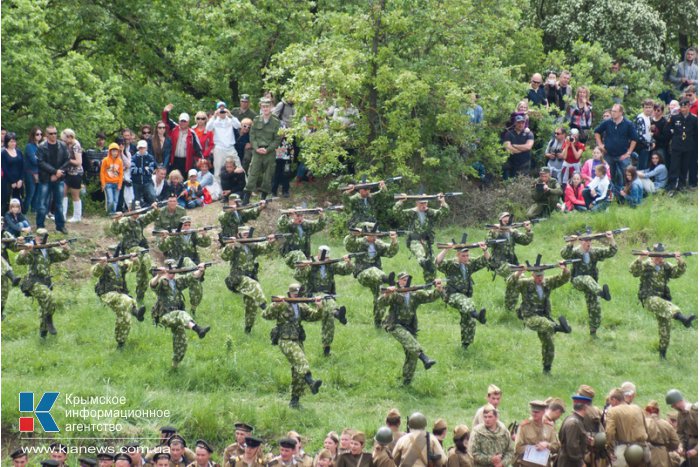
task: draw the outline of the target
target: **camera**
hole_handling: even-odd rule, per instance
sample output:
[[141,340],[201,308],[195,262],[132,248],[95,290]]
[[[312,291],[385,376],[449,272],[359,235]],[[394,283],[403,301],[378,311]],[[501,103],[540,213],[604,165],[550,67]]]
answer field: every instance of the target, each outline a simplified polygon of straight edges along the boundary
[[544,188],[545,184],[543,183],[537,183],[536,186],[536,191],[542,193],[540,192],[544,192]]
[[568,138],[567,138],[569,142],[573,142],[574,141],[574,137],[572,136],[568,136]]
[[219,108],[219,112],[220,114],[224,114],[226,113],[226,109],[225,108],[221,108],[220,110]]

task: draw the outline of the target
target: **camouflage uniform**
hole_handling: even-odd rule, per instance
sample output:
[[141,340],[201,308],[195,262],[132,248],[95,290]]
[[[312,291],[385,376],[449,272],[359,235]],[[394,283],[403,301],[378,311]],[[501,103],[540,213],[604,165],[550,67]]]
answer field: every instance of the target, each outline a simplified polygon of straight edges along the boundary
[[304,303],[294,304],[283,302],[276,302],[262,311],[263,319],[276,320],[277,324],[273,331],[277,331],[279,348],[290,364],[292,373],[291,390],[292,397],[299,397],[303,394],[305,386],[305,375],[311,371],[304,351],[303,342],[306,336],[300,321],[316,321],[320,319],[324,310],[323,306],[319,307]]
[[377,221],[376,209],[377,197],[385,192],[379,191],[371,194],[366,198],[362,198],[358,192],[352,195],[343,192],[343,204],[350,213],[350,219],[348,222],[348,226],[352,228],[364,223],[376,223]]
[[308,258],[311,254],[311,235],[322,230],[326,224],[325,215],[316,220],[310,220],[304,219],[300,225],[293,223],[289,215],[283,215],[278,219],[277,228],[277,232],[282,233],[291,233],[291,237],[287,237],[283,246],[282,253],[285,257],[285,262],[287,266],[293,269],[295,261],[295,256],[290,256],[289,253],[296,250],[300,250]]
[[461,340],[462,346],[469,346],[473,341],[475,333],[476,323],[474,319],[471,315],[476,309],[471,298],[473,293],[473,281],[471,277],[473,273],[488,266],[488,261],[483,255],[477,259],[471,260],[462,266],[457,259],[443,260],[437,267],[439,271],[444,273],[448,281],[445,288],[444,301],[453,308],[459,310],[460,316],[460,320]]
[[551,277],[545,278],[541,287],[542,296],[538,296],[538,287],[532,278],[518,278],[514,273],[508,279],[522,295],[522,302],[519,311],[526,327],[537,332],[542,346],[542,361],[545,368],[551,367],[554,357],[555,351],[553,339],[556,324],[551,318],[551,303],[549,297],[552,290],[565,284],[570,278],[571,274],[568,269],[563,269],[560,275]]
[[600,327],[601,319],[601,309],[598,295],[603,289],[598,283],[598,273],[597,262],[607,258],[611,258],[616,254],[618,249],[616,245],[609,245],[605,248],[591,247],[586,254],[580,247],[574,248],[571,242],[561,250],[561,255],[563,259],[580,259],[580,262],[572,264],[572,277],[571,281],[574,288],[584,293],[589,316],[589,329],[593,333]]
[[534,183],[531,189],[531,193],[534,203],[528,210],[526,216],[531,219],[544,215],[548,216],[552,212],[556,210],[556,205],[561,199],[563,191],[556,179],[550,177],[547,183],[550,189],[549,191],[539,191],[536,187],[538,183],[542,183],[539,179]]
[[92,275],[99,279],[95,287],[95,291],[101,301],[113,310],[116,316],[115,329],[115,340],[120,345],[124,344],[130,332],[131,315],[136,306],[136,301],[128,295],[128,291],[126,281],[126,273],[134,268],[135,264],[128,260],[117,263],[115,262],[104,264],[99,263],[94,265],[92,269]]
[[240,211],[232,210],[227,210],[220,213],[218,217],[218,220],[221,226],[221,235],[225,237],[235,237],[238,233],[239,227],[249,221],[257,219],[259,217],[262,210],[259,206],[255,208],[245,209]]
[[505,239],[507,242],[499,243],[495,243],[491,245],[491,267],[496,274],[506,279],[506,285],[504,304],[506,309],[510,311],[514,311],[518,301],[518,293],[513,286],[513,284],[507,281],[512,272],[508,264],[519,264],[515,251],[515,244],[526,245],[530,244],[533,239],[533,233],[530,231],[521,232],[515,229],[504,230],[498,229],[491,229],[488,233],[488,239]]
[[[254,120],[250,130],[250,141],[252,148],[252,158],[248,173],[248,180],[245,189],[246,192],[255,192],[260,186],[260,190],[265,193],[270,193],[275,166],[276,156],[276,150],[280,145],[282,138],[279,131],[281,126],[280,120],[273,115],[270,115],[269,120],[265,123],[263,116],[259,114]],[[262,148],[266,150],[266,154],[258,154],[256,150]]]
[[261,286],[258,281],[258,274],[259,264],[256,256],[273,252],[274,243],[265,241],[259,243],[237,244],[227,244],[220,255],[222,259],[231,263],[229,276],[225,280],[226,285],[232,292],[242,294],[245,310],[245,331],[249,333],[255,322],[258,307],[266,307],[266,300]]
[[497,454],[502,454],[502,465],[509,465],[515,460],[514,451],[514,446],[509,432],[501,423],[497,423],[494,431],[489,430],[484,424],[480,424],[474,427],[469,441],[468,450],[474,461],[474,467],[488,467],[492,466],[491,458]]
[[668,281],[673,278],[678,278],[686,272],[686,263],[680,258],[675,266],[664,261],[658,268],[650,257],[645,261],[640,255],[630,266],[630,271],[634,277],[640,277],[640,285],[638,293],[638,297],[643,306],[653,313],[657,317],[659,338],[659,349],[665,351],[668,347],[670,341],[671,327],[671,321],[674,315],[680,312],[680,308],[672,303]]
[[[1,283],[0,285],[2,293],[1,299],[2,319],[5,319],[5,309],[10,289],[12,285],[13,270],[8,258],[7,250],[10,249],[15,250],[17,247],[1,245],[2,253],[1,260],[2,264],[1,275]],[[7,231],[2,231],[2,239],[14,239],[15,237]]]
[[201,282],[192,273],[178,276],[170,281],[165,277],[161,277],[156,284],[151,286],[156,294],[157,300],[152,312],[155,323],[171,329],[173,340],[173,366],[177,367],[184,357],[187,349],[187,338],[185,332],[189,327],[189,323],[193,321],[192,317],[186,312],[182,310],[184,307],[184,298],[181,291],[192,286]]
[[[693,449],[698,449],[698,404],[696,403],[691,405],[689,410],[678,410],[677,427],[677,432],[683,447],[687,451]],[[698,467],[698,456],[688,459],[689,467]]]
[[[535,445],[542,441],[549,442],[550,458],[558,453],[560,445],[554,426],[542,421],[539,425],[530,418],[520,423],[516,436],[514,448],[515,450],[516,461],[515,465],[518,466],[524,465],[520,462],[523,456],[527,445]],[[551,459],[549,465],[551,465]]]
[[48,331],[47,319],[51,320],[56,308],[56,305],[51,292],[52,285],[51,281],[50,266],[52,263],[61,262],[67,260],[69,256],[69,252],[62,248],[53,247],[55,248],[38,249],[34,250],[24,250],[19,253],[16,259],[16,263],[20,265],[27,265],[27,273],[22,279],[20,286],[22,292],[26,295],[37,299],[40,310],[40,330],[43,336]]
[[388,311],[384,317],[383,324],[386,331],[390,334],[402,345],[405,355],[405,359],[403,367],[403,381],[407,386],[412,380],[414,375],[418,357],[422,353],[422,349],[416,338],[418,330],[417,315],[417,309],[419,305],[434,301],[442,295],[436,288],[430,291],[424,290],[403,294],[393,293],[388,295],[382,294],[377,302],[380,308],[388,307]]
[[[159,215],[159,209],[153,209],[142,215],[137,217],[133,216],[126,216],[114,221],[110,228],[111,234],[118,235],[123,253],[132,253],[140,251],[143,248],[148,248],[148,243],[143,234],[143,229],[149,224],[155,221]],[[132,259],[133,264],[132,271],[136,270],[136,300],[139,305],[143,304],[150,277],[150,270],[152,267],[152,262],[150,254],[146,253]]]
[[[336,294],[335,275],[348,275],[352,273],[354,268],[353,263],[342,262],[321,266],[316,266],[296,267],[294,274],[294,279],[302,284],[305,294],[309,297],[322,293],[329,294]],[[321,335],[322,337],[322,345],[324,348],[332,346],[334,338],[335,326],[333,313],[338,307],[335,299],[329,298],[324,301],[324,311],[321,319],[322,323]]]
[[154,229],[169,230],[173,230],[177,229],[180,224],[180,220],[182,217],[187,215],[185,208],[178,205],[172,214],[167,208],[160,209],[158,217],[154,224]]
[[424,215],[418,212],[418,208],[403,209],[403,203],[400,199],[393,207],[393,212],[399,221],[403,223],[410,232],[407,239],[408,247],[416,258],[423,269],[423,276],[426,282],[434,281],[435,276],[432,247],[434,240],[434,231],[435,223],[445,216],[449,211],[449,206],[446,204],[438,209],[429,208]]
[[344,244],[347,251],[353,253],[366,252],[366,255],[355,258],[355,269],[353,274],[361,285],[371,290],[373,299],[373,314],[375,327],[380,327],[382,318],[381,310],[378,305],[380,287],[386,275],[382,270],[381,257],[392,258],[398,253],[398,242],[387,242],[377,239],[372,247],[366,237],[348,235],[344,240]]
[[[179,262],[180,258],[184,258],[182,266],[186,268],[195,267],[199,264],[200,260],[199,254],[196,246],[207,247],[211,246],[211,238],[206,236],[200,236],[196,232],[188,235],[175,235],[169,236],[162,241],[159,247],[167,259],[174,259]],[[203,297],[203,277],[198,281],[190,285],[189,288],[190,308],[193,315],[194,314]]]

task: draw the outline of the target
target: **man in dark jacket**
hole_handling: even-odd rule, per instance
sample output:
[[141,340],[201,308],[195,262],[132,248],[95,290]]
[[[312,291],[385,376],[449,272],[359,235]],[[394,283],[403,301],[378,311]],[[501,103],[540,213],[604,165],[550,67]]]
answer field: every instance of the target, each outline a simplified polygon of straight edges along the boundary
[[[69,154],[67,146],[57,138],[57,130],[55,126],[51,125],[46,128],[46,140],[38,146],[37,156],[39,168],[39,184],[37,192],[39,208],[37,212],[36,221],[37,228],[44,228],[51,197],[57,202],[63,198],[64,192],[65,169],[69,163]],[[65,234],[69,233],[65,227],[65,220],[61,208],[55,210],[55,218],[56,230]]]

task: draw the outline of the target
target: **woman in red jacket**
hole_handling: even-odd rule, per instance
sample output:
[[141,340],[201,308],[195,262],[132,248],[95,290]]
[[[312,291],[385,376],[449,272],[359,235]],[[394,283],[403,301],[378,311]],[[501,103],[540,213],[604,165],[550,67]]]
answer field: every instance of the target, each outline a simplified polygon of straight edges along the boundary
[[181,173],[187,173],[191,168],[195,166],[195,162],[202,156],[202,149],[198,138],[194,130],[189,127],[190,118],[187,113],[181,113],[176,123],[168,117],[173,108],[173,104],[169,104],[163,109],[162,116],[162,120],[169,129],[168,135],[171,140],[171,151],[168,166],[168,171],[177,170]]
[[[213,156],[211,155],[214,147],[214,135],[213,131],[206,131],[206,125],[208,120],[207,113],[200,111],[195,114],[195,120],[196,124],[192,128],[198,137],[202,151],[201,157],[208,160],[211,163],[213,163]],[[195,160],[195,166],[199,168],[199,160]]]
[[587,209],[583,194],[584,187],[580,173],[574,173],[566,187],[564,197],[565,207],[567,211],[573,211],[574,209],[580,211],[586,211]]

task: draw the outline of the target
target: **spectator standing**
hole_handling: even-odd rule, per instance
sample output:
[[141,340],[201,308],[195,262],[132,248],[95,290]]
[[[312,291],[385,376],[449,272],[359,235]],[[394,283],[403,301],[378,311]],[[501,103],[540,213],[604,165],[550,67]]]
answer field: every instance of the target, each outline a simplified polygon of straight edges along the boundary
[[644,170],[648,167],[650,152],[652,148],[653,141],[652,124],[652,117],[654,110],[654,101],[650,99],[646,99],[643,103],[643,112],[638,115],[635,120],[636,129],[638,137],[636,148],[636,152],[638,156],[637,167],[638,170]]
[[584,190],[584,186],[582,182],[582,178],[580,173],[574,173],[569,182],[566,186],[564,196],[564,206],[566,211],[571,211],[575,210],[580,211],[584,211],[588,210],[585,199],[583,195]]
[[149,147],[148,152],[153,155],[156,164],[161,165],[167,169],[171,155],[171,142],[166,124],[159,120],[156,125],[156,131],[150,140],[148,140]]
[[164,200],[163,195],[163,190],[167,183],[166,181],[167,169],[162,165],[157,165],[154,173],[152,178],[154,187],[154,194],[159,202],[160,201]]
[[560,178],[560,174],[565,157],[562,151],[566,137],[566,129],[563,127],[556,128],[553,136],[550,140],[545,149],[545,157],[547,160],[547,165],[550,169],[553,177],[558,179]]
[[296,112],[294,102],[284,97],[274,108],[272,112],[280,121],[284,128],[291,128],[292,120]]
[[651,156],[651,162],[650,167],[646,170],[637,171],[637,174],[646,193],[654,193],[665,188],[668,178],[668,172],[664,162],[663,156],[656,150]]
[[564,160],[560,174],[559,182],[563,185],[567,183],[570,177],[574,173],[579,173],[581,169],[581,157],[585,149],[585,145],[578,140],[579,132],[577,129],[573,128],[570,133],[563,145],[562,152],[564,156]]
[[11,234],[16,237],[17,237],[31,233],[31,227],[28,221],[21,211],[21,204],[20,200],[16,198],[12,198],[9,202],[9,209],[4,216],[4,224],[3,229],[7,230]]
[[142,206],[151,205],[156,199],[155,189],[153,183],[153,176],[156,166],[155,160],[152,155],[148,153],[148,144],[146,140],[140,140],[137,144],[137,152],[132,156],[130,169],[134,195],[133,201],[131,207],[133,209],[137,200]]
[[102,160],[100,174],[100,180],[102,189],[105,194],[106,207],[108,215],[116,212],[119,193],[121,189],[123,181],[124,167],[119,144],[111,143],[108,149],[108,155]]
[[518,114],[515,118],[515,127],[506,131],[503,141],[505,149],[510,155],[504,166],[504,180],[519,175],[525,175],[529,172],[531,154],[530,152],[534,143],[534,136],[532,132],[525,127],[526,121],[525,117]]
[[[141,126],[140,133],[140,139],[145,140],[148,142],[152,137],[153,129],[152,131],[152,126],[149,124],[145,124]],[[138,149],[138,143],[137,145],[137,151]]]
[[698,102],[696,92],[696,87],[693,85],[689,85],[684,91],[684,97],[689,100],[690,104],[690,113],[698,117]]
[[506,130],[512,129],[515,125],[515,121],[516,117],[520,115],[525,117],[525,128],[529,128],[529,114],[530,112],[529,107],[529,103],[527,99],[522,99],[517,105],[515,110],[511,113],[510,118],[506,126]]
[[579,130],[579,141],[586,143],[588,139],[590,130],[592,125],[592,106],[590,102],[590,93],[587,87],[581,86],[577,88],[575,100],[569,108],[569,124],[570,128]]
[[670,135],[670,164],[668,190],[670,196],[674,196],[677,191],[682,191],[685,187],[687,178],[689,186],[696,187],[698,174],[698,151],[697,144],[698,118],[690,113],[690,102],[684,98],[680,104],[680,112],[672,116],[666,128],[667,135]]
[[665,130],[666,126],[668,123],[668,119],[664,114],[665,108],[663,104],[654,104],[654,111],[651,120],[651,125],[653,140],[652,148],[664,158],[668,158],[668,136]]
[[601,122],[595,130],[595,137],[597,146],[602,150],[605,160],[610,166],[612,178],[611,182],[617,190],[623,183],[623,175],[624,171],[631,163],[631,155],[636,146],[637,139],[637,133],[634,124],[624,116],[624,109],[622,104],[614,104],[611,110],[612,119]]
[[527,99],[531,102],[536,106],[543,106],[548,107],[548,104],[544,89],[542,85],[543,81],[541,74],[537,73],[532,75],[527,95]]
[[[241,94],[239,102],[239,107],[235,107],[231,112],[232,116],[239,120],[241,122],[246,118],[250,119],[251,123],[258,115],[254,110],[250,108],[250,96],[247,94]],[[239,156],[241,154],[239,151]]]
[[29,134],[28,142],[25,148],[23,161],[24,171],[25,199],[22,208],[22,213],[27,214],[30,209],[35,213],[37,212],[36,191],[39,179],[39,170],[37,156],[38,146],[43,139],[43,133],[40,127],[34,125]]
[[563,70],[560,74],[558,84],[558,105],[560,110],[564,111],[567,107],[568,103],[572,96],[572,89],[569,85],[571,75],[568,70]]
[[272,196],[277,196],[278,188],[282,187],[282,197],[287,198],[290,196],[290,186],[291,164],[294,150],[294,146],[290,143],[285,138],[277,149],[276,152],[275,170],[271,190]]
[[[117,209],[123,212],[129,210],[133,199],[133,186],[131,178],[131,161],[132,156],[136,151],[135,144],[132,149],[132,145],[123,137],[121,138],[117,138],[117,142],[120,146],[121,156],[124,168],[123,181],[119,194]],[[123,134],[129,132],[125,131]]]
[[239,164],[246,172],[249,168],[249,166],[252,159],[252,146],[250,142],[250,128],[252,127],[253,121],[248,118],[244,118],[241,122],[241,126],[237,140],[236,138],[235,148],[240,160],[243,164]]
[[633,166],[628,166],[625,172],[626,183],[620,191],[618,195],[618,202],[621,204],[626,204],[631,207],[635,208],[642,203],[644,192],[642,184],[638,178],[637,171]]
[[592,211],[601,211],[607,209],[609,202],[609,192],[610,182],[606,172],[606,167],[602,164],[595,166],[595,177],[584,190],[583,195],[586,202],[586,206]]
[[206,124],[206,128],[212,135],[214,147],[213,150],[213,158],[214,176],[220,185],[220,175],[226,158],[233,157],[236,165],[241,166],[240,154],[236,151],[236,142],[235,131],[241,129],[241,123],[226,107],[225,101],[218,102],[216,111]]
[[[212,158],[212,153],[215,144],[214,139],[214,135],[207,126],[209,118],[206,113],[202,111],[198,111],[195,116],[195,124],[192,128],[197,136],[202,149],[201,158],[208,159]],[[193,161],[193,167],[198,167],[199,158],[195,157]]]
[[4,146],[1,153],[2,173],[2,212],[3,216],[9,209],[9,202],[11,198],[15,198],[20,199],[23,191],[24,165],[22,152],[17,146],[16,134],[12,132],[7,132],[3,140]]
[[233,157],[231,157],[226,159],[221,177],[221,183],[222,195],[226,200],[230,194],[237,194],[242,199],[246,185],[246,174],[242,167],[236,166]]
[[608,179],[610,178],[610,169],[608,165],[605,161],[603,157],[603,153],[600,148],[597,147],[592,150],[593,157],[585,162],[581,170],[581,175],[585,184],[588,185],[592,181],[595,176],[595,167],[598,165],[603,165]]
[[261,193],[261,199],[265,199],[267,194],[271,192],[275,163],[276,150],[281,141],[280,130],[281,124],[280,120],[272,114],[272,105],[270,99],[264,98],[260,102],[261,110],[261,115],[256,118],[251,129],[250,137],[253,153],[248,179],[243,198],[243,204],[248,203],[252,192],[259,189]]
[[82,158],[82,147],[80,143],[77,139],[75,133],[72,129],[66,128],[61,133],[61,139],[66,145],[68,149],[70,157],[66,170],[65,184],[62,208],[64,218],[67,218],[68,204],[68,194],[71,198],[73,203],[73,216],[67,221],[71,223],[81,222],[82,218],[82,202],[80,197],[81,193],[83,173],[84,173]]
[[179,116],[177,123],[169,119],[170,112],[173,108],[173,104],[167,104],[162,113],[162,122],[168,126],[169,130],[168,134],[171,140],[171,154],[168,163],[169,170],[173,170],[177,169],[181,174],[186,173],[193,167],[195,160],[202,156],[202,148],[195,132],[189,126],[190,118],[188,114],[183,112]]
[[677,89],[682,90],[691,85],[696,86],[698,85],[698,68],[696,60],[697,56],[697,50],[695,47],[691,47],[686,50],[684,57],[684,60],[676,65],[674,74],[669,79],[676,85]]
[[560,99],[558,83],[556,73],[551,72],[548,73],[546,81],[544,83],[543,88],[546,100],[548,104],[552,106],[552,109],[556,108],[560,108]]
[[[37,192],[39,207],[36,224],[37,229],[45,227],[45,219],[49,208],[50,196],[57,202],[62,199],[64,191],[65,170],[69,162],[70,155],[67,146],[58,139],[58,133],[55,126],[50,125],[46,127],[46,140],[39,145],[37,155],[39,167],[39,184]],[[61,208],[55,210],[55,220],[56,230],[65,234],[69,233],[65,227],[65,220]]]

